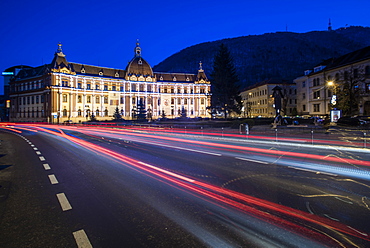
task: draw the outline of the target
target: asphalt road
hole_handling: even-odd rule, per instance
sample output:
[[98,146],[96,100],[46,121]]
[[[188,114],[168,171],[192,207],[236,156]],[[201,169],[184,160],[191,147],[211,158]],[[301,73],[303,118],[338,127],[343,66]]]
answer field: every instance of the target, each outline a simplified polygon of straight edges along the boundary
[[320,247],[324,246],[337,247],[368,247],[370,243],[370,229],[369,150],[330,146],[314,146],[296,141],[281,143],[270,140],[250,140],[224,136],[193,135],[188,132],[172,133],[167,130],[143,129],[119,129],[87,127],[27,126],[17,125],[13,128],[0,130],[0,186],[0,247]]

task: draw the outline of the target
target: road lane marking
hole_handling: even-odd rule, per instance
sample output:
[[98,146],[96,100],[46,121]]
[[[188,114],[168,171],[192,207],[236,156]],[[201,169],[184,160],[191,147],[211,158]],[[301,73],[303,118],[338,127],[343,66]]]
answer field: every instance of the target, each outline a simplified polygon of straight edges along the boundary
[[40,151],[36,151],[37,156],[38,155],[41,155],[41,152]]
[[58,184],[58,180],[56,178],[54,174],[50,174],[52,175],[48,175],[49,179],[52,185],[53,184]]
[[50,164],[43,164],[45,170],[49,170],[52,168],[48,165]]
[[236,159],[243,160],[251,162],[253,162],[265,164],[269,164],[270,163],[262,161],[250,159],[239,157],[235,157]]
[[60,193],[56,195],[58,199],[63,211],[66,211],[72,209],[72,208],[69,202],[64,193]]
[[32,149],[37,150],[39,149],[35,147]]
[[73,235],[77,244],[78,248],[92,248],[92,246],[84,230],[82,228],[81,230],[74,232],[73,231]]
[[34,147],[36,145],[31,144],[31,147]]
[[40,161],[45,161],[45,158],[43,156],[39,156]]

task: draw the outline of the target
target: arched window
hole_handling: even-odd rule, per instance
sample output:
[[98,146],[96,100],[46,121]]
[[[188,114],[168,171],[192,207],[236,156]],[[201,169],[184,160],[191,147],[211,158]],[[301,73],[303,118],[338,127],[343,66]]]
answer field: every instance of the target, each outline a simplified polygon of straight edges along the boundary
[[98,108],[96,111],[96,116],[99,116],[100,113]]
[[78,116],[81,116],[82,114],[82,113],[81,109],[78,109]]
[[104,114],[105,112],[105,116],[108,116],[108,109],[105,109]]
[[65,109],[63,109],[63,117],[67,117],[67,110]]
[[370,66],[366,66],[365,69],[365,75],[370,75]]

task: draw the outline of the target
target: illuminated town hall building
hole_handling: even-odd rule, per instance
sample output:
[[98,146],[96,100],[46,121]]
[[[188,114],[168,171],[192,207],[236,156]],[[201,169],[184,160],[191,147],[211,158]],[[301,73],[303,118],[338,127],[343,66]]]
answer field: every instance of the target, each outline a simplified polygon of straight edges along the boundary
[[139,108],[145,108],[148,117],[155,119],[165,115],[171,118],[185,115],[189,117],[204,117],[209,116],[206,109],[210,104],[210,83],[203,70],[201,63],[197,74],[181,73],[170,73],[154,72],[148,62],[142,58],[140,45],[136,43],[134,58],[128,64],[125,70],[68,62],[60,43],[51,63],[37,67],[27,67],[18,72],[10,83],[10,121],[39,121],[53,123],[61,123],[70,120],[77,123],[95,118],[97,120],[112,120],[114,115],[117,111],[126,120],[135,119]]

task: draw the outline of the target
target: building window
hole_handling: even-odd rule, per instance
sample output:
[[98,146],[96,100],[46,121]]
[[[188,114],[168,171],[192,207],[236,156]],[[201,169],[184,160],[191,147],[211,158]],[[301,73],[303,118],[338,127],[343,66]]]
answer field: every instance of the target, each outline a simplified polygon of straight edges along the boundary
[[366,83],[365,88],[366,93],[370,93],[370,83]]
[[39,96],[36,96],[36,104],[40,103],[39,102]]
[[67,102],[67,94],[63,94],[62,99],[63,102]]
[[359,76],[358,69],[357,68],[353,70],[353,74],[354,78],[358,78]]
[[87,103],[91,103],[91,96],[87,96]]
[[99,104],[100,102],[100,96],[96,96],[96,103]]
[[104,85],[104,91],[107,91],[108,90],[108,86],[106,85]]
[[201,98],[201,104],[203,105],[205,101],[204,102],[204,98]]
[[116,91],[116,86],[112,86],[112,91]]
[[98,108],[96,111],[96,116],[99,116],[100,113]]
[[313,80],[313,86],[319,86],[320,84],[320,78],[317,78]]
[[366,66],[365,69],[365,75],[370,75],[370,66]]
[[95,88],[96,86],[96,90],[99,90],[99,86],[100,88],[99,84],[96,84]]
[[82,112],[81,109],[78,109],[78,113],[77,111],[79,117],[82,116]]
[[108,104],[108,96],[105,96],[104,99],[104,104]]
[[306,111],[306,105],[302,105],[303,112],[304,111]]
[[132,84],[131,87],[131,91],[136,92],[136,84]]
[[91,88],[91,84],[87,84],[87,89],[90,90]]
[[67,110],[65,109],[63,109],[63,117],[67,117]]
[[77,86],[78,89],[81,89],[82,87],[82,83],[78,83]]
[[77,101],[79,103],[83,102],[82,101],[82,97],[79,95],[78,94]]
[[62,80],[62,86],[64,87],[68,87],[68,81]]
[[178,98],[178,104],[181,105],[181,98]]
[[316,91],[314,92],[313,93],[313,98],[315,99],[319,99],[320,97],[320,91]]
[[320,112],[320,104],[313,104],[313,112]]

